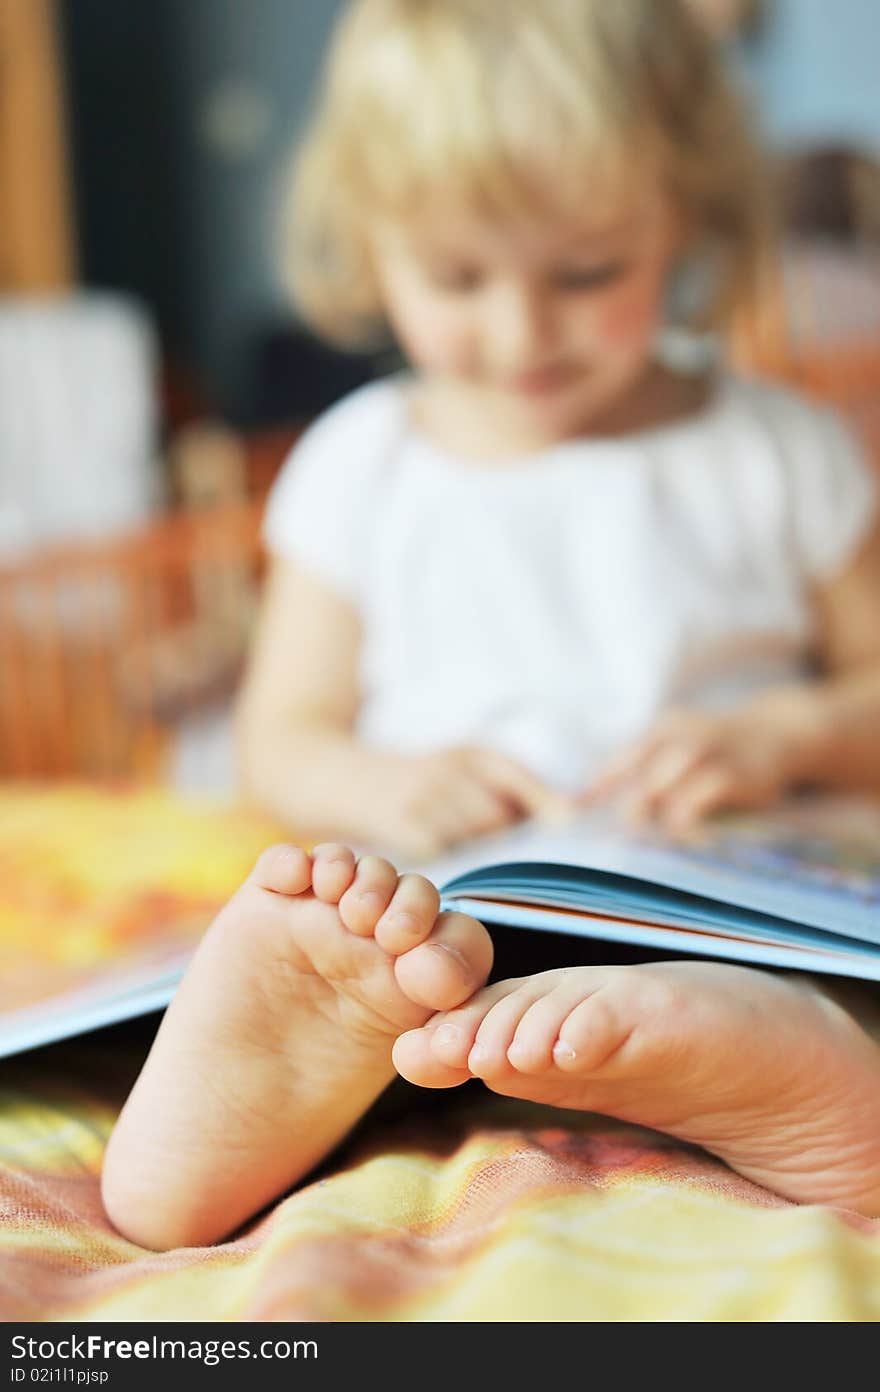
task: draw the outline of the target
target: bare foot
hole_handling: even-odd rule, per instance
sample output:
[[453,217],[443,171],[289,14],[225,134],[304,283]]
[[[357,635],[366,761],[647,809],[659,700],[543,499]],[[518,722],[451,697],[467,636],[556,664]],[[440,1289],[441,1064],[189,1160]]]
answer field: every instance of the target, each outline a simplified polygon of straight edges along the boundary
[[131,1240],[155,1248],[209,1243],[229,1232],[304,1175],[340,1141],[394,1076],[391,1053],[394,1037],[468,998],[486,980],[492,959],[491,942],[483,926],[459,913],[439,913],[438,891],[420,875],[399,875],[387,861],[368,856],[357,863],[350,849],[326,844],[310,855],[292,846],[276,846],[262,855],[254,871],[208,930],[164,1019],[151,1052],[110,1139],[104,1167],[103,1196],[110,1219]]
[[880,1215],[880,1047],[852,1016],[812,979],[713,963],[673,962],[640,966],[568,968],[488,986],[466,1004],[399,1038],[393,1058],[401,1075],[428,1087],[449,1087],[477,1075],[495,1092],[575,1109],[594,1111],[667,1132],[715,1153],[741,1174],[793,1200],[842,1204],[869,1216]]

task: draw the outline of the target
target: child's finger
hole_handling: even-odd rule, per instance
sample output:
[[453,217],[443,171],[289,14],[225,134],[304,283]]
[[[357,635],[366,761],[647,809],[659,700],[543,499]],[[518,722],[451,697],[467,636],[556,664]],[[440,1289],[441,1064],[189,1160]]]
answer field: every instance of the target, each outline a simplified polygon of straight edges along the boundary
[[510,800],[498,794],[493,787],[477,777],[465,775],[455,789],[451,799],[461,826],[468,835],[480,835],[500,830],[509,825],[516,819],[516,812]]
[[698,740],[705,746],[714,733],[714,722],[689,711],[673,709],[659,717],[648,733],[625,748],[606,763],[578,800],[581,805],[588,805],[601,800],[612,799],[626,790],[627,786],[641,780],[645,772],[659,754],[666,749],[686,747]]
[[438,793],[421,815],[420,826],[440,851],[447,849],[476,834],[469,824],[459,796],[455,790],[450,788]]
[[435,827],[423,819],[410,816],[403,819],[386,822],[375,837],[394,846],[399,857],[402,857],[416,865],[426,864],[441,854],[448,843]]
[[549,787],[525,768],[498,752],[489,750],[473,750],[474,766],[490,787],[519,806],[527,815],[552,820],[567,817],[573,810],[573,800]]
[[624,814],[627,820],[637,823],[653,819],[666,820],[666,808],[680,796],[707,758],[707,752],[698,744],[681,744],[659,749],[648,764],[633,790],[624,803]]
[[664,737],[656,733],[631,745],[604,765],[598,775],[578,797],[579,805],[588,805],[615,797],[638,775],[663,742]]
[[[467,806],[456,789],[451,786],[435,792],[418,813],[409,813],[392,840],[417,866],[426,864],[458,844],[480,834],[480,828],[470,819]],[[508,813],[505,825],[512,819]]]
[[715,763],[696,771],[669,799],[663,815],[664,824],[673,835],[689,835],[704,820],[713,813],[735,804],[744,805],[743,789],[733,770],[729,765]]
[[695,771],[708,758],[708,751],[700,741],[681,741],[659,748],[652,757],[641,779],[641,793],[648,802],[669,794]]

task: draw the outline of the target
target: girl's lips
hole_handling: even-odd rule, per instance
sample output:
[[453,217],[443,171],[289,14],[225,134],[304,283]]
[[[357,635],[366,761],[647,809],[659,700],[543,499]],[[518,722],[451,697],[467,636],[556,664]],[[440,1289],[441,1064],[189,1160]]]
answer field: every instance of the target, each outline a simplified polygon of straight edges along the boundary
[[510,379],[509,385],[511,390],[518,394],[535,396],[547,394],[561,387],[569,378],[570,374],[568,370],[562,367],[552,367],[539,369],[518,375]]

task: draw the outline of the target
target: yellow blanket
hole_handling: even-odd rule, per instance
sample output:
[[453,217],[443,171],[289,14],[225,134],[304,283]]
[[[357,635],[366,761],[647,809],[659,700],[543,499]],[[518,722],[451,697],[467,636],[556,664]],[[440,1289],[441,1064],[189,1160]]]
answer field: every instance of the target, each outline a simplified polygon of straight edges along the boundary
[[[237,1239],[211,1249],[149,1254],[114,1234],[101,1210],[98,1179],[103,1145],[155,1024],[141,1021],[0,1062],[0,1318],[15,1319],[432,1320],[876,1320],[880,1314],[880,1225],[828,1208],[791,1205],[740,1179],[710,1157],[646,1130],[491,1097],[475,1085],[438,1097],[408,1092],[394,1117],[380,1109],[313,1181],[280,1202]],[[111,944],[120,922],[131,924],[132,904],[175,905],[182,916],[227,897],[268,835],[268,826],[241,812],[193,809],[155,794],[101,794],[70,789],[51,793],[0,791],[0,943],[11,952],[11,904],[29,903],[28,931],[64,937],[65,905],[84,934],[90,911],[102,942]]]

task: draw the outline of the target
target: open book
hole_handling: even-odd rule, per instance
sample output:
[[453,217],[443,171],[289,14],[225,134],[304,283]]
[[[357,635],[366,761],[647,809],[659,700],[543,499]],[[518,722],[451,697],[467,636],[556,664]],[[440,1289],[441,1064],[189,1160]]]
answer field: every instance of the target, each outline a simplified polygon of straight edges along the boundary
[[[628,835],[598,815],[555,829],[527,825],[500,837],[482,839],[427,869],[442,891],[444,906],[468,911],[489,925],[554,931],[611,944],[880,980],[880,803],[799,802],[768,816],[724,819],[687,849]],[[278,829],[250,814],[216,811],[155,795],[128,798],[79,793],[18,795],[0,810],[0,1057],[162,1008],[170,1000],[209,920],[244,877],[261,847],[279,838]],[[64,857],[53,867],[48,846]]]
[[560,828],[528,826],[476,843],[428,868],[441,889],[444,907],[470,913],[485,923],[542,930],[684,954],[880,981],[880,804],[819,798],[791,803],[769,815],[724,817],[685,846],[623,832],[606,814],[591,814]]
[[249,809],[221,804],[212,799],[186,798],[162,789],[0,782],[0,1057],[160,1009],[168,1003],[207,925],[248,873],[261,849],[282,837],[277,825]]

